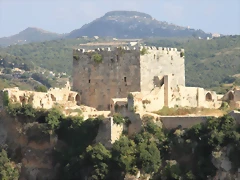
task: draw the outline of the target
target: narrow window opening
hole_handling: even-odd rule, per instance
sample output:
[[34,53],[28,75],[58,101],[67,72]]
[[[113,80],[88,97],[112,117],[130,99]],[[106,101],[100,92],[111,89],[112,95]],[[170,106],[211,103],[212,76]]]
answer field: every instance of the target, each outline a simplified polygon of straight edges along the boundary
[[124,78],[124,82],[128,81],[127,80],[125,76]]
[[156,56],[154,53],[154,58],[155,60]]
[[119,56],[117,54],[117,61],[119,61]]
[[90,78],[89,80],[89,84],[91,82]]
[[114,61],[114,59],[112,57],[111,60],[112,64]]

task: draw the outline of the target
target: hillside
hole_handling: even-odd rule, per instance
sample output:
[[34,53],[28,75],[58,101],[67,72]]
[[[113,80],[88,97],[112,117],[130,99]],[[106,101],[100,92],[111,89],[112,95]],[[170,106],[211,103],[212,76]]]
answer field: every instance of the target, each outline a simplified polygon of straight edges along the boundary
[[83,26],[79,29],[73,31],[66,37],[73,38],[84,36],[91,36],[89,37],[96,36],[105,37],[107,36],[121,38],[133,38],[156,37],[179,37],[198,36],[203,37],[212,36],[209,34],[207,34],[201,30],[188,29],[187,27],[183,27],[165,22],[166,21],[159,21],[155,19],[151,16],[147,14],[139,12],[133,11],[113,11],[107,13],[103,16]]
[[[189,86],[199,86],[207,88],[219,87],[223,83],[233,83],[236,78],[228,77],[240,73],[240,36],[228,36],[210,40],[200,40],[192,38],[162,38],[144,39],[145,43],[149,45],[155,45],[161,47],[170,47],[185,48],[186,77],[186,84]],[[32,63],[35,67],[39,67],[56,72],[65,72],[69,75],[71,75],[72,69],[72,48],[80,45],[78,44],[90,42],[82,38],[79,39],[57,40],[39,43],[33,43],[22,45],[17,45],[0,49],[1,58],[6,60],[7,62],[20,63],[28,63],[31,67]]]
[[31,27],[30,27],[26,29],[13,36],[0,38],[0,46],[6,46],[16,44],[24,44],[34,42],[40,42],[52,40],[57,39],[64,37],[64,35],[59,34],[46,31],[42,29]]

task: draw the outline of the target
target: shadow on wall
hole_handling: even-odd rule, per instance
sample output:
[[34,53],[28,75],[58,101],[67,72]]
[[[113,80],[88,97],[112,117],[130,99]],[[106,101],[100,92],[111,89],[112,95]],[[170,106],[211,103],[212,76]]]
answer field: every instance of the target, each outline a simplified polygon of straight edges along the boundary
[[51,96],[52,101],[56,101],[56,98],[52,93]]
[[228,98],[229,101],[234,100],[234,95],[231,91],[230,93],[229,91]]

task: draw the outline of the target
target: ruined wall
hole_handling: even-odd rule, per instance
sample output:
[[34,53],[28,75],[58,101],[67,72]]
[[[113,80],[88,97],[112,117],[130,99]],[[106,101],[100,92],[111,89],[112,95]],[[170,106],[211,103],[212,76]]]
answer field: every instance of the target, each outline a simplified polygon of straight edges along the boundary
[[77,92],[70,91],[70,87],[66,85],[66,87],[64,88],[52,88],[47,92],[39,92],[31,91],[19,90],[19,88],[5,88],[3,91],[8,93],[9,101],[13,103],[27,104],[31,104],[35,108],[41,108],[48,109],[52,108],[54,104],[58,104],[68,106],[72,105],[76,105],[80,101],[80,97]]
[[[81,102],[85,105],[93,107],[99,110],[105,110],[110,109],[110,102],[111,98],[123,98],[127,97],[128,92],[135,91],[140,91],[140,55],[139,50],[126,50],[119,48],[118,49],[108,50],[98,50],[90,52],[84,52],[84,50],[73,50],[73,89],[79,92],[81,96]],[[98,63],[94,61],[94,54],[99,53],[102,58],[102,62]]]
[[[175,48],[167,48],[157,47],[159,48],[153,47],[147,47],[147,53],[143,55],[140,56],[141,76],[141,91],[151,91],[154,87],[158,87],[162,85],[157,81],[155,81],[154,77],[160,77],[166,75],[170,75],[174,76],[174,85],[180,85],[185,86],[185,71],[184,56],[181,57],[182,54]],[[182,50],[183,54],[184,50]]]

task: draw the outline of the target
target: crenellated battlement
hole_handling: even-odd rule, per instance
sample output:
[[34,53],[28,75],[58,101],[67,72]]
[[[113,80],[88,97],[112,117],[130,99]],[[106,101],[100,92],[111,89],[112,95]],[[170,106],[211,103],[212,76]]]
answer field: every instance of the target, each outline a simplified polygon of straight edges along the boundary
[[109,47],[101,48],[91,49],[89,50],[81,48],[75,49],[73,50],[73,54],[77,54],[82,53],[84,54],[96,52],[113,52],[121,50],[126,51],[139,51],[139,52],[145,49],[151,53],[153,51],[166,52],[184,52],[184,49],[177,50],[179,49],[175,48],[163,47],[149,46],[122,46],[120,47]]

